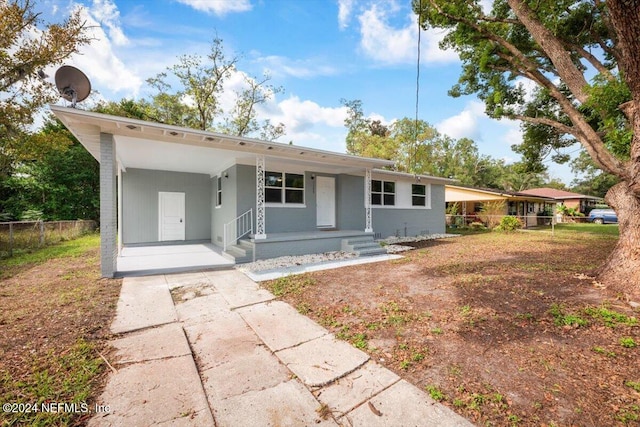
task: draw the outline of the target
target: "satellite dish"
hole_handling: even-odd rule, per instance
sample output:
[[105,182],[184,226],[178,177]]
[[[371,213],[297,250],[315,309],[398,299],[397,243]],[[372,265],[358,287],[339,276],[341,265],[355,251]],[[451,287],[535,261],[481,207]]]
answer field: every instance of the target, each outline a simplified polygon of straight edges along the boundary
[[91,91],[91,85],[89,80],[83,72],[74,67],[65,65],[58,69],[55,74],[55,82],[62,98],[72,103],[70,107],[75,108],[76,102],[80,102],[87,98]]

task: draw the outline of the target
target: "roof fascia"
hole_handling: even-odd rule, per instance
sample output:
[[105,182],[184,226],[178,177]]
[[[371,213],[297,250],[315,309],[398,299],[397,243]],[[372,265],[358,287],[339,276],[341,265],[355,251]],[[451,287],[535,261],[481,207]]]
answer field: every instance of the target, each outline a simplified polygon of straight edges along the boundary
[[338,165],[352,165],[371,169],[383,167],[389,167],[394,165],[393,161],[363,157],[306,147],[235,136],[134,119],[81,110],[51,104],[50,108],[80,141],[82,136],[74,131],[75,127],[82,123],[94,125],[98,133],[102,132],[151,140],[157,139],[174,143],[179,143],[213,147],[217,148],[285,158],[304,159],[311,162],[332,163]]

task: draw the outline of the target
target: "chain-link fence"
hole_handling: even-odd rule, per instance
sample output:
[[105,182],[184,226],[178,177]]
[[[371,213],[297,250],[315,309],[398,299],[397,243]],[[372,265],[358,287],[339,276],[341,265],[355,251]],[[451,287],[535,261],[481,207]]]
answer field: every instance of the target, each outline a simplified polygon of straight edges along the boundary
[[501,222],[503,218],[509,216],[517,218],[520,222],[523,228],[539,226],[547,226],[556,224],[563,221],[558,219],[556,215],[540,215],[536,214],[522,215],[487,215],[481,214],[461,215],[446,215],[446,224],[448,228],[475,228],[479,229],[486,228],[492,229],[498,226]]
[[89,220],[78,220],[74,221],[52,221],[48,222],[36,221],[0,222],[0,257],[13,257],[14,251],[37,248],[49,244],[72,239],[96,229],[97,225],[95,221]]

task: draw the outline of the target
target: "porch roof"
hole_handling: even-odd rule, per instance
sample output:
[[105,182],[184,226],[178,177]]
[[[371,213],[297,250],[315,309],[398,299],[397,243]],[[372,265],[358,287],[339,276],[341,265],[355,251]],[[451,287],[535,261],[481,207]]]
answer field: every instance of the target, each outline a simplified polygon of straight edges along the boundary
[[523,201],[538,203],[555,203],[555,199],[530,195],[517,192],[511,192],[502,190],[486,189],[453,185],[447,184],[445,187],[445,202],[479,201],[504,200]]
[[231,165],[238,163],[254,164],[256,156],[264,156],[266,160],[273,159],[299,165],[312,165],[317,168],[324,168],[335,173],[345,173],[367,169],[373,169],[393,166],[395,162],[387,160],[368,158],[299,146],[235,136],[92,112],[55,105],[49,105],[52,111],[96,159],[100,162],[100,133],[113,134],[116,145],[116,154],[120,169],[135,168],[199,173],[215,175]]

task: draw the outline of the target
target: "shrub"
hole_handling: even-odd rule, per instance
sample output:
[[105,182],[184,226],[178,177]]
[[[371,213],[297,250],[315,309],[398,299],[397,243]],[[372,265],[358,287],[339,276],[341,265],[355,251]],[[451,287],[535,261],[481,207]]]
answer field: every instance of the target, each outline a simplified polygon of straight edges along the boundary
[[506,211],[506,206],[504,201],[489,201],[483,203],[480,212],[477,214],[478,218],[490,228],[494,228],[499,225],[502,217]]
[[522,228],[522,223],[517,217],[511,216],[506,216],[501,219],[499,226],[494,229],[500,231],[511,232],[516,230]]

